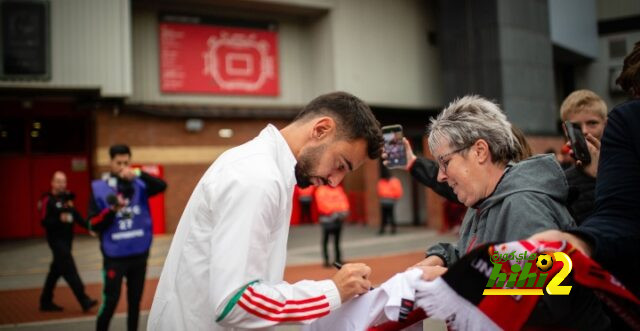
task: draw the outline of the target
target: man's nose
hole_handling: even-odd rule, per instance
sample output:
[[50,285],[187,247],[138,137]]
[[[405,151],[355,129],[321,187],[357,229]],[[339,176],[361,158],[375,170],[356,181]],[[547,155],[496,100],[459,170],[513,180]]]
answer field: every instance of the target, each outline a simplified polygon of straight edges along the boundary
[[344,178],[345,174],[343,173],[335,173],[328,176],[330,177],[326,178],[328,179],[329,183],[330,186],[335,187],[339,185],[342,181]]

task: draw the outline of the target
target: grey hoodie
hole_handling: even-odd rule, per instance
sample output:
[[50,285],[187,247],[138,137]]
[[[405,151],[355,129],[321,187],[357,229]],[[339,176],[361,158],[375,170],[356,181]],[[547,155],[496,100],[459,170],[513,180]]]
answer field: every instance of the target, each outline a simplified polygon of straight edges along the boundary
[[444,259],[447,266],[456,262],[459,257],[480,244],[491,242],[505,242],[524,239],[536,233],[550,229],[558,229],[562,230],[573,227],[575,223],[565,206],[569,188],[563,172],[553,155],[539,155],[508,166],[503,176],[492,195],[468,209],[461,226],[460,237],[457,245],[442,243],[435,245],[428,249],[427,255],[437,255]]

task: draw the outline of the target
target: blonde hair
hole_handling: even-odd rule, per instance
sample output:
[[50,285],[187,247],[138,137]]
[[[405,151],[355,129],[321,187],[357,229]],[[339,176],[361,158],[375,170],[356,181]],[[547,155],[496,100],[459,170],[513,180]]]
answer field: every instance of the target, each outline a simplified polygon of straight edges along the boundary
[[584,89],[573,91],[564,100],[560,108],[560,115],[562,120],[567,121],[569,116],[580,113],[587,112],[598,115],[604,120],[607,118],[607,106],[601,97],[592,91]]

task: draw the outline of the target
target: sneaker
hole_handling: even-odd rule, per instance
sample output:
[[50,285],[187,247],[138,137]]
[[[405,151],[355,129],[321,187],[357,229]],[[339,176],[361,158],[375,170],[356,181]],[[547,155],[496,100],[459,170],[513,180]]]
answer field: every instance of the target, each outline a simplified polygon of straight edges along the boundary
[[51,303],[43,304],[40,305],[40,311],[51,312],[59,312],[63,311],[63,307],[59,306],[52,302]]
[[94,299],[88,298],[82,303],[81,304],[83,312],[87,312],[88,311],[93,307],[97,305],[98,301]]

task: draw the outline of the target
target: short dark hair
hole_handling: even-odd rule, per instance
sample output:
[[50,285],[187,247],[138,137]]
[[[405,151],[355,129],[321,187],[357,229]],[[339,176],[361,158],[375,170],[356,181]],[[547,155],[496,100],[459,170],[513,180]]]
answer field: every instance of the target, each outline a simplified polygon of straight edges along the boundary
[[376,119],[369,106],[355,96],[345,92],[333,92],[316,97],[310,102],[299,112],[294,121],[303,121],[320,116],[330,116],[336,121],[338,128],[338,135],[349,140],[364,139],[367,144],[367,154],[370,159],[376,159],[380,157],[382,150],[383,139],[380,124]]
[[634,98],[640,97],[640,41],[635,43],[634,50],[625,57],[622,72],[616,80],[616,84],[618,84],[623,90],[629,94]]
[[129,146],[128,146],[124,144],[115,144],[117,145],[112,145],[109,150],[109,154],[111,159],[113,159],[117,155],[127,154],[127,155],[131,156],[131,152]]

